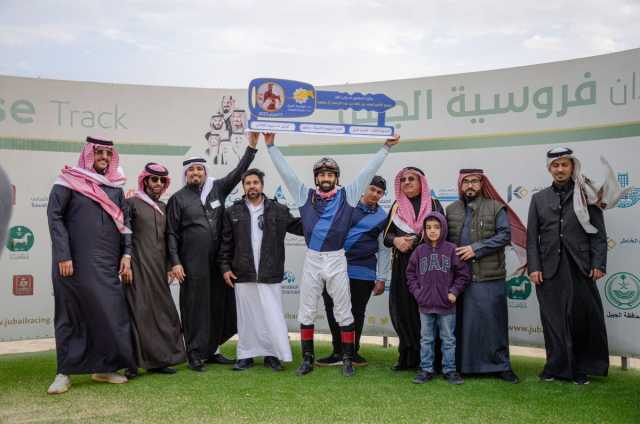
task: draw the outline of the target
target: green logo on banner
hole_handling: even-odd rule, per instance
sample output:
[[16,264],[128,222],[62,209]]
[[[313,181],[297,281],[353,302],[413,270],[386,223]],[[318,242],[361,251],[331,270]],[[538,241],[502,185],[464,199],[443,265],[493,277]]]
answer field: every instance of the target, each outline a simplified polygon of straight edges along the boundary
[[528,299],[531,294],[532,290],[532,285],[527,276],[520,276],[512,278],[507,281],[507,295],[509,299],[516,300],[524,300]]
[[8,239],[6,245],[9,250],[13,252],[25,252],[29,251],[32,247],[34,243],[34,235],[32,231],[28,228],[24,226],[13,226],[9,231]]
[[640,279],[631,273],[623,272],[619,272],[609,277],[605,284],[605,294],[608,302],[617,308],[627,310],[635,308],[640,304]]

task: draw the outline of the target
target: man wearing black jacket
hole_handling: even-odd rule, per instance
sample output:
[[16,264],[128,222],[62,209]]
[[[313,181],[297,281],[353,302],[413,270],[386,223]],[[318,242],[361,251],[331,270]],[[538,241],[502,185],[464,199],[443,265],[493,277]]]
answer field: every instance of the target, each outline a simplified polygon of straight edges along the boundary
[[596,283],[606,273],[607,247],[607,238],[602,209],[596,204],[586,201],[584,179],[580,171],[580,162],[569,148],[554,148],[547,153],[547,167],[553,178],[553,185],[534,194],[531,201],[528,218],[527,253],[529,277],[536,286],[546,350],[546,361],[540,380],[571,379],[577,384],[589,384],[589,375],[607,376],[609,362],[609,356],[603,307]]
[[183,162],[184,172],[184,187],[178,191],[169,199],[167,207],[167,240],[169,256],[174,277],[181,283],[180,298],[180,308],[189,365],[192,370],[200,372],[204,370],[204,363],[234,363],[217,352],[217,348],[236,333],[236,320],[235,303],[233,290],[225,285],[216,260],[220,245],[224,207],[227,196],[240,181],[241,177],[255,157],[258,136],[249,136],[249,145],[235,169],[223,178],[215,179],[207,172],[206,160],[202,158],[190,158]]
[[225,211],[223,223],[222,244],[218,258],[218,262],[226,284],[235,289],[237,312],[238,342],[237,347],[237,361],[233,369],[238,371],[250,368],[253,364],[253,357],[264,356],[264,365],[278,371],[283,369],[281,361],[290,362],[292,358],[288,337],[288,332],[282,308],[281,287],[284,272],[285,250],[284,240],[287,232],[299,235],[303,234],[300,219],[292,216],[287,207],[265,197],[263,193],[264,173],[257,169],[250,169],[243,174],[242,183],[245,195]]

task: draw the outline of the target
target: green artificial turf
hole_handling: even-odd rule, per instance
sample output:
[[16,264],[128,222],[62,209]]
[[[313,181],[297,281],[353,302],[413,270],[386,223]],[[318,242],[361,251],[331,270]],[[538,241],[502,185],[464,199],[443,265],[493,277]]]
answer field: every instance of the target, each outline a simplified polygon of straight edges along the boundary
[[[0,356],[0,422],[139,422],[282,423],[334,423],[338,422],[441,423],[640,423],[640,374],[638,370],[623,371],[618,367],[612,367],[608,378],[594,378],[589,386],[579,386],[564,382],[541,383],[537,378],[543,364],[541,359],[512,357],[513,366],[523,382],[515,386],[492,378],[467,378],[463,386],[452,386],[440,378],[423,385],[411,384],[414,372],[393,372],[389,369],[396,357],[396,350],[366,345],[360,351],[370,362],[369,366],[357,369],[356,377],[350,379],[342,377],[339,368],[318,368],[306,377],[297,377],[294,372],[301,352],[294,346],[294,363],[287,365],[284,372],[277,373],[263,367],[261,359],[248,371],[232,372],[230,366],[212,365],[200,375],[181,365],[176,375],[144,374],[126,384],[116,385],[92,382],[88,376],[74,376],[72,389],[64,395],[47,396],[46,391],[55,374],[55,352]],[[317,343],[317,353],[321,356],[329,352],[330,344]],[[230,344],[222,350],[231,356],[236,346]]]

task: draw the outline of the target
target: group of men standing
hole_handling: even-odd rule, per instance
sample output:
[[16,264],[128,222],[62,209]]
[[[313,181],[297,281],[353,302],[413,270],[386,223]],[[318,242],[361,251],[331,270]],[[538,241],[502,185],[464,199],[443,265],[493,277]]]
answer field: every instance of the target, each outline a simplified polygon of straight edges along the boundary
[[[122,188],[125,181],[119,162],[118,152],[111,141],[88,137],[76,167],[64,167],[51,192],[47,212],[52,242],[53,260],[52,276],[55,302],[55,328],[58,371],[48,393],[65,393],[71,386],[69,375],[91,373],[93,380],[120,384],[137,376],[139,368],[162,374],[176,373],[172,365],[187,361],[191,369],[202,372],[205,363],[234,363],[217,352],[217,347],[236,333],[234,292],[226,289],[216,262],[222,231],[222,211],[225,200],[255,156],[257,137],[253,138],[238,166],[226,177],[216,180],[208,174],[204,158],[184,161],[183,187],[172,196],[166,206],[160,199],[171,182],[166,166],[149,162],[139,174],[137,191],[126,200]],[[172,278],[180,281],[180,318],[175,307],[168,283]],[[116,372],[125,369],[125,376]]]
[[[252,367],[256,357],[264,356],[264,365],[278,371],[292,358],[282,307],[280,287],[284,271],[286,232],[305,236],[306,247],[298,313],[303,360],[296,374],[305,376],[317,366],[341,365],[344,376],[353,376],[355,366],[368,363],[357,351],[370,295],[382,294],[390,278],[390,316],[400,340],[397,370],[417,369],[420,359],[420,321],[417,304],[406,287],[406,266],[412,252],[421,241],[423,220],[431,211],[445,212],[439,202],[432,198],[424,171],[407,166],[397,174],[394,185],[396,200],[388,216],[378,203],[387,190],[385,179],[374,175],[399,137],[388,139],[351,184],[340,186],[340,168],[332,158],[322,158],[313,166],[314,187],[307,187],[296,175],[274,143],[275,134],[263,134],[270,158],[291,194],[301,218],[294,218],[287,207],[267,198],[263,192],[265,173],[249,167],[255,156],[259,133],[249,133],[249,144],[235,169],[221,179],[212,178],[204,158],[191,158],[183,161],[183,186],[164,204],[160,199],[171,183],[167,167],[149,162],[139,174],[137,192],[126,200],[122,190],[125,180],[120,168],[117,151],[110,141],[88,138],[76,167],[64,167],[52,190],[47,211],[53,248],[53,278],[58,371],[48,393],[65,393],[71,386],[69,375],[91,373],[94,380],[120,384],[136,377],[139,368],[162,374],[176,373],[173,365],[186,361],[193,371],[203,372],[207,363],[233,364],[217,348],[238,332],[237,361],[232,369],[240,371]],[[566,166],[555,172],[559,162],[576,163],[573,155],[562,149],[563,154],[549,153],[548,168],[555,180],[552,187],[533,196],[529,218],[529,234],[516,215],[500,197],[480,168],[460,170],[459,183],[460,200],[446,207],[450,240],[458,246],[456,253],[468,266],[473,280],[457,303],[458,365],[463,374],[494,374],[506,381],[518,383],[509,360],[505,246],[528,251],[530,277],[537,286],[548,359],[541,379],[568,378],[584,385],[590,375],[607,375],[608,357],[602,305],[594,282],[605,273],[606,241],[602,211],[594,204],[585,205],[576,219],[576,169]],[[317,303],[323,297],[333,339],[333,354],[316,361],[313,342]],[[175,279],[180,283],[180,317],[175,309],[168,282]],[[245,196],[226,209],[226,197],[241,181]]]

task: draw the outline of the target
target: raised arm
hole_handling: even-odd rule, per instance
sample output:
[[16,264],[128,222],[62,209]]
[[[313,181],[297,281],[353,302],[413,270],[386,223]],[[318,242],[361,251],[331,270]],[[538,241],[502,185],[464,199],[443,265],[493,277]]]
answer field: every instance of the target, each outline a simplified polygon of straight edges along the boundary
[[389,152],[391,147],[399,142],[399,135],[385,141],[383,146],[369,161],[365,167],[351,184],[344,187],[347,195],[347,201],[351,206],[355,207],[359,200],[365,187],[367,186],[386,158]]
[[249,145],[246,149],[244,154],[235,168],[224,177],[216,181],[221,186],[221,193],[225,199],[233,189],[240,181],[243,173],[247,170],[254,159],[257,152],[256,148]]
[[305,185],[299,178],[274,143],[275,139],[275,134],[267,133],[265,136],[265,142],[267,145],[269,155],[275,167],[292,197],[296,207],[302,207],[306,202],[308,193],[308,189]]

